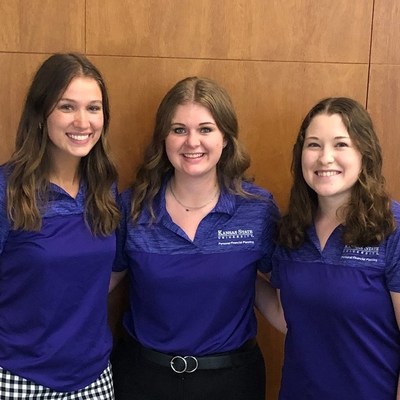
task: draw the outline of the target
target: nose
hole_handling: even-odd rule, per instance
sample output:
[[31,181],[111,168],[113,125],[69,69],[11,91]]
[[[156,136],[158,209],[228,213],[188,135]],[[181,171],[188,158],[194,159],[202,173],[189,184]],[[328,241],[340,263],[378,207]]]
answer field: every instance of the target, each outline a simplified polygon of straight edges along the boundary
[[334,154],[333,149],[332,149],[328,147],[325,147],[321,149],[319,156],[319,160],[321,164],[326,165],[330,164],[334,162]]
[[200,140],[199,136],[196,132],[190,131],[187,135],[186,141],[186,145],[190,147],[196,147],[200,145]]
[[77,128],[81,129],[85,129],[90,126],[89,119],[86,111],[84,110],[77,110],[75,114],[74,115],[74,126]]

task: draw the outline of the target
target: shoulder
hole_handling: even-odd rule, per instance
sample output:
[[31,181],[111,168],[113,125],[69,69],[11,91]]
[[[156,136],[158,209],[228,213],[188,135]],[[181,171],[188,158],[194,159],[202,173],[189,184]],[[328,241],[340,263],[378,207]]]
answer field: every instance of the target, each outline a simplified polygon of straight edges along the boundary
[[0,168],[0,253],[2,252],[4,243],[6,239],[10,225],[7,214],[6,199],[7,182],[7,178],[9,170],[5,165],[1,165]]
[[111,186],[111,190],[110,188],[112,194],[114,198],[117,198],[118,196],[118,184],[116,180]]
[[255,196],[256,199],[263,200],[272,200],[273,198],[272,194],[266,189],[251,182],[246,182],[245,180],[242,184],[242,186],[243,190],[248,193]]
[[390,235],[389,238],[393,238],[394,237],[398,238],[399,241],[400,239],[400,203],[396,201],[393,200],[392,203],[392,210],[393,214],[396,224],[396,228],[393,234]]
[[257,216],[269,221],[279,219],[279,209],[272,195],[269,191],[262,187],[250,182],[242,182],[242,189],[251,196],[245,197],[236,195],[236,211],[243,215],[244,218],[256,218]]
[[400,219],[400,203],[396,201],[393,200],[392,203],[392,211],[395,219],[397,223],[399,229]]
[[396,224],[396,228],[394,232],[390,235],[388,237],[385,242],[388,249],[398,254],[400,254],[400,203],[396,202],[397,201],[392,201],[392,210]]
[[0,165],[0,201],[3,202],[6,194],[7,184],[7,177],[9,173],[9,168],[6,166],[8,165],[2,164],[4,165]]
[[243,182],[242,187],[244,191],[250,194],[250,197],[241,197],[241,200],[239,200],[239,204],[248,204],[252,206],[252,207],[256,207],[260,209],[267,209],[270,213],[278,215],[279,211],[276,203],[271,192],[264,188],[253,183],[247,182]]

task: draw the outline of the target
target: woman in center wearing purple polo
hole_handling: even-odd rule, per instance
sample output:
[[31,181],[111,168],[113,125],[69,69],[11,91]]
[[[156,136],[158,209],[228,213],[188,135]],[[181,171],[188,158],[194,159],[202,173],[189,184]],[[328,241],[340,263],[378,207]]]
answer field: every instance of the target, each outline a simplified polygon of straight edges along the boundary
[[112,359],[116,400],[170,399],[211,400],[235,399],[240,400],[265,400],[265,373],[264,360],[255,340],[257,327],[254,311],[255,282],[257,270],[269,271],[278,210],[270,193],[251,183],[243,176],[249,165],[249,158],[238,140],[238,123],[231,101],[225,90],[211,80],[191,77],[178,82],[165,96],[158,109],[152,141],[146,152],[132,188],[122,194],[121,201],[125,220],[119,233],[118,253],[113,285],[128,269],[130,280],[130,309],[123,318],[127,337],[116,347]]

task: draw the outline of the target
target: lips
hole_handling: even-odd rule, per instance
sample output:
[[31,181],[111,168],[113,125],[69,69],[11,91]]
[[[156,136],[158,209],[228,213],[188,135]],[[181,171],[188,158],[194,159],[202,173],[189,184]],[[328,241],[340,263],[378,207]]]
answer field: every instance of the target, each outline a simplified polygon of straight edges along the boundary
[[315,174],[320,177],[328,177],[335,176],[341,174],[341,172],[339,171],[334,170],[331,170],[327,171],[316,171]]
[[195,159],[200,158],[205,154],[203,153],[185,153],[182,155],[186,158]]
[[75,134],[67,133],[67,136],[71,139],[77,141],[84,141],[88,139],[91,135],[91,133],[87,134]]

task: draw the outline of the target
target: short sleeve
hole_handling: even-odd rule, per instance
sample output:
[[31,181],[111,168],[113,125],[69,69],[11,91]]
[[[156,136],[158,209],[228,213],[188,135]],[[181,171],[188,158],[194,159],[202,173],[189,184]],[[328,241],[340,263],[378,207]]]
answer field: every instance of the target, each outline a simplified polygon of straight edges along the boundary
[[263,245],[264,255],[261,261],[259,262],[258,269],[263,272],[270,272],[272,268],[272,255],[274,251],[275,247],[276,234],[277,228],[277,224],[280,215],[279,210],[271,194],[267,201],[267,205],[265,213],[265,225],[263,231]]
[[10,223],[7,214],[7,208],[6,195],[7,185],[5,173],[5,167],[1,165],[0,170],[0,253],[4,252],[3,251],[4,245],[7,239],[10,228]]
[[390,291],[396,292],[400,292],[400,205],[394,201],[393,206],[393,212],[397,223],[397,227],[394,233],[387,239],[385,248],[386,254],[386,279],[387,285]]
[[121,213],[121,220],[116,232],[116,255],[113,267],[113,271],[118,272],[122,271],[128,268],[128,262],[127,257],[125,251],[125,246],[127,235],[127,226],[130,220],[130,210],[131,192],[132,191],[128,190],[117,196],[117,203]]

